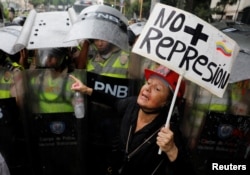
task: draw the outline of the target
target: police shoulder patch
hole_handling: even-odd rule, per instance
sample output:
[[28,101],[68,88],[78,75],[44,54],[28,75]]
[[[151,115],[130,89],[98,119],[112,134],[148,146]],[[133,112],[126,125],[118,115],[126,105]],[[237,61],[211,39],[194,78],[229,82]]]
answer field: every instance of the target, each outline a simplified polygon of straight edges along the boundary
[[125,65],[128,61],[128,56],[124,55],[123,55],[120,57],[120,61],[122,65]]
[[129,56],[129,54],[124,52],[123,51],[120,57],[120,62],[123,66],[124,65],[128,62]]

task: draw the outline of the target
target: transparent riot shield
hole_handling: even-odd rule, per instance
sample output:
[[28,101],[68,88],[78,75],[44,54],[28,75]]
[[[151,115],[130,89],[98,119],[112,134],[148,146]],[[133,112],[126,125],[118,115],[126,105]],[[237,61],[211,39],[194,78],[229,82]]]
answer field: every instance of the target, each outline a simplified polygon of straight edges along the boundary
[[9,168],[11,174],[16,174],[17,172],[21,173],[23,172],[27,172],[26,166],[27,166],[25,159],[25,144],[22,123],[20,116],[20,109],[17,103],[16,93],[16,89],[14,86],[14,82],[15,78],[20,72],[11,71],[7,68],[1,67],[0,70],[0,152],[3,156]]
[[[106,173],[109,166],[112,147],[118,140],[116,139],[119,137],[120,123],[121,119],[117,113],[115,109],[103,103],[103,99],[98,100],[96,98],[94,102],[91,98],[88,102],[88,132],[88,143],[87,163],[88,167],[97,167],[93,170],[92,168],[88,168],[88,174],[102,174]],[[87,82],[88,86],[96,90],[101,91],[110,95],[114,96],[118,99],[127,98],[125,97],[136,95],[138,94],[139,87],[140,87],[143,81],[142,79],[126,79],[109,77],[89,72],[87,74]]]
[[[36,70],[26,70],[22,72],[22,76],[16,82],[18,90],[18,98],[20,103],[25,134],[27,141],[27,145],[30,164],[31,162],[31,170],[33,174],[37,175],[41,174],[45,175],[58,174],[63,174],[79,175],[83,173],[85,168],[84,166],[83,153],[85,149],[83,144],[85,136],[84,135],[85,131],[83,126],[85,122],[85,118],[81,119],[77,119],[74,114],[72,102],[73,92],[71,89],[72,80],[67,72],[57,72],[53,69],[38,69]],[[69,73],[79,78],[82,82],[86,82],[86,74],[84,70],[74,70],[76,71]]]
[[[211,164],[215,162],[222,164],[240,164],[249,166],[250,154],[250,101],[249,97],[250,93],[250,79],[238,82],[229,84],[222,98],[217,97],[213,95],[206,90],[190,82],[189,81],[186,96],[186,102],[184,111],[184,115],[181,128],[184,135],[187,140],[187,145],[190,149],[193,155],[194,164],[200,174],[211,174]],[[247,173],[247,171],[243,171],[242,174]]]

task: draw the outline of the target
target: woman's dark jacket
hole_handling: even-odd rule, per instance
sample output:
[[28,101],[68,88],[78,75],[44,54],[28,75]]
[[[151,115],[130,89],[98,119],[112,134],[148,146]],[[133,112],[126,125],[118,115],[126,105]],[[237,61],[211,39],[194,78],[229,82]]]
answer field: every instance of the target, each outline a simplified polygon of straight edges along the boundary
[[179,151],[177,159],[173,162],[169,161],[165,153],[158,154],[159,147],[156,143],[156,138],[160,128],[164,126],[168,113],[168,109],[163,109],[161,113],[149,124],[140,130],[136,132],[135,131],[138,114],[140,108],[137,102],[137,97],[130,97],[123,99],[117,100],[114,96],[107,95],[98,91],[93,91],[91,99],[97,99],[101,100],[108,105],[113,106],[117,111],[119,115],[122,119],[120,127],[120,137],[117,145],[114,145],[113,163],[113,167],[116,167],[122,175],[169,175],[173,174],[180,175],[185,173],[186,174],[189,172],[194,174],[190,163],[188,157],[187,152],[184,150],[185,146],[182,142],[182,137],[180,133],[179,128],[173,123],[170,124],[171,129],[174,133],[174,139]]

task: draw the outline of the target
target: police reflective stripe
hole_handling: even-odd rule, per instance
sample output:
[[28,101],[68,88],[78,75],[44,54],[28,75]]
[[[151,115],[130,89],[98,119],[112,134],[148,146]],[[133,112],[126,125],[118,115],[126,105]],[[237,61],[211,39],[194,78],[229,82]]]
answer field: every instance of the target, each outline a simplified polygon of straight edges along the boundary
[[73,112],[73,108],[71,103],[63,102],[65,103],[59,102],[57,101],[48,103],[47,101],[39,101],[39,106],[41,114],[42,113],[50,113],[67,112]]
[[212,97],[211,102],[209,106],[209,110],[212,111],[222,112],[226,112],[228,108],[230,105],[230,99],[229,101],[230,94],[228,93],[228,89],[227,92],[226,90],[222,98],[220,98],[214,95]]
[[4,67],[11,71],[13,71],[15,69],[24,70],[23,66],[17,63],[18,62],[13,62],[9,57],[5,60]]
[[[40,98],[39,99],[50,103],[51,102],[55,101],[59,103],[63,102],[67,102],[71,101],[69,100],[71,97],[72,93],[70,92],[65,92],[63,93],[64,95],[62,96],[62,93],[60,93],[52,92],[53,93],[45,92],[41,92],[39,95]],[[69,99],[66,99],[66,97],[70,97]]]
[[228,104],[229,103],[228,99],[228,95],[227,90],[223,96],[223,98],[220,98],[213,95],[208,91],[203,88],[200,88],[199,93],[199,95],[197,99],[196,100],[196,108],[199,110],[203,110],[208,111],[206,110],[212,111],[223,112],[227,110]]
[[12,84],[4,82],[3,83],[3,79],[0,84],[0,98],[7,98],[11,97],[10,89],[10,85]]
[[126,56],[128,55],[127,53],[120,50],[119,52],[115,53],[103,63],[93,61],[92,59],[90,60],[87,66],[87,71],[93,72],[98,74],[103,75],[120,78],[125,78],[127,77],[128,65],[128,61],[124,64],[121,62],[120,57],[126,55]]
[[226,112],[227,108],[227,105],[223,104],[212,104],[209,106],[209,110],[212,111],[222,112]]
[[220,103],[216,104],[217,103],[208,104],[210,103],[204,104],[199,103],[198,105],[197,103],[197,109],[200,110],[207,110],[212,111],[223,112],[227,110],[227,104],[223,103],[219,104]]
[[56,94],[45,92],[40,92],[39,95],[39,104],[40,112],[45,113],[62,112],[73,112],[73,108],[70,99],[72,98],[66,99],[62,97],[58,94]]
[[[123,74],[121,75],[127,74],[127,67],[122,68],[120,67],[116,67],[116,68],[109,66],[105,66],[103,69],[102,73],[105,74],[109,73],[118,74]],[[109,70],[112,69],[112,71]]]
[[38,97],[39,111],[41,113],[45,113],[66,112],[73,112],[73,109],[71,101],[73,91],[72,93],[71,88],[70,90],[71,85],[68,81],[68,76],[66,77],[59,77],[59,81],[52,80],[51,77],[47,76],[45,72],[41,73],[43,74],[40,74],[39,78],[35,78],[31,79],[31,82],[32,88]]
[[0,98],[2,99],[3,98],[7,98],[11,97],[10,90],[0,90]]
[[[0,84],[0,98],[7,98],[11,97],[10,90],[12,79],[7,80],[7,82],[4,78],[4,75],[2,75]],[[0,73],[2,74],[2,72]]]
[[20,70],[24,70],[24,68],[20,65],[15,62],[13,62],[12,65],[13,67],[19,69]]
[[87,71],[89,71],[99,74],[101,73],[103,67],[100,65],[103,63],[94,62],[92,59],[88,61],[90,62],[87,64]]

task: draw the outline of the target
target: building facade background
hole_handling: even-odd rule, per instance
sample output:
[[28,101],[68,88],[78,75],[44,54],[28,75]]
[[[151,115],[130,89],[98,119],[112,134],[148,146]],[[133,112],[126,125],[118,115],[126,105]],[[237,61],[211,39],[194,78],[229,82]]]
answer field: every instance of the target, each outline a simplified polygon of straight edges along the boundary
[[[238,0],[236,4],[234,5],[226,5],[225,12],[224,10],[225,14],[223,17],[223,20],[240,21],[245,23],[250,24],[250,1],[248,0]],[[215,8],[217,3],[221,0],[212,0],[211,3],[210,7],[213,8]],[[214,19],[220,19],[221,17],[221,15],[217,15],[215,13],[213,16]]]

